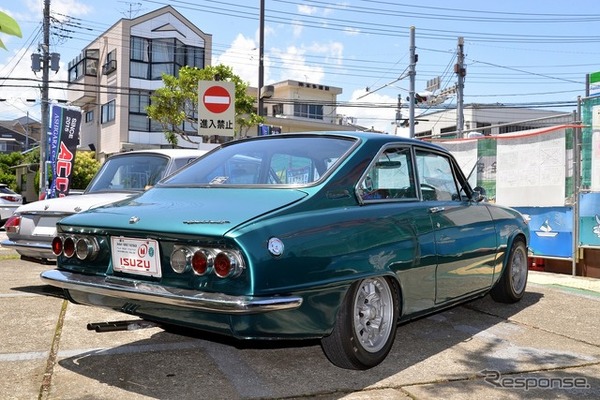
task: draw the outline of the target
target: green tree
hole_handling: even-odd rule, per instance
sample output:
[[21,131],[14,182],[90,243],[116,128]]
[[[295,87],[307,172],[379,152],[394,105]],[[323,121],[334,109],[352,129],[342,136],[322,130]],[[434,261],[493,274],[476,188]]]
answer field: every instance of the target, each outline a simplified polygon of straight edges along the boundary
[[[15,152],[8,154],[0,154],[0,183],[5,183],[9,185],[11,189],[17,192],[21,191],[16,181],[16,172],[14,167],[20,164],[39,164],[39,152],[34,151],[24,155],[19,152]],[[76,154],[74,168],[72,174],[71,188],[76,189],[85,189],[100,167],[100,162],[95,159],[95,153],[90,151],[78,151]],[[39,188],[39,170],[36,174],[34,183],[36,188]]]
[[71,188],[76,189],[85,189],[100,167],[101,163],[95,159],[95,152],[89,151],[78,151],[76,154],[72,177]]
[[235,102],[236,126],[241,134],[246,132],[251,127],[264,122],[264,118],[254,113],[254,98],[247,94],[248,84],[242,81],[240,77],[234,74],[230,67],[223,65],[211,66],[200,69],[193,67],[183,67],[179,70],[178,77],[163,74],[162,78],[164,87],[157,89],[151,99],[151,105],[147,107],[148,116],[162,125],[166,138],[172,145],[176,145],[179,137],[191,143],[197,142],[182,129],[185,122],[197,130],[198,121],[196,116],[198,108],[198,84],[199,80],[214,81],[227,81],[235,83]]
[[13,167],[22,163],[23,159],[23,155],[18,152],[14,152],[9,154],[0,154],[0,183],[8,184],[12,191],[19,191],[20,189],[17,184],[16,179],[16,171]]

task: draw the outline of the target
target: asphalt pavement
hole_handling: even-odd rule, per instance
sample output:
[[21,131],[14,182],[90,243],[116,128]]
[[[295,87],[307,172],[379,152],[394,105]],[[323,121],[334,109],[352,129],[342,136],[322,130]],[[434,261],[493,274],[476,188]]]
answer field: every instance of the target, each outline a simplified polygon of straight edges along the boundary
[[20,260],[11,250],[0,249],[0,380],[0,399],[276,399],[497,399],[600,399],[600,280],[530,271],[527,293],[521,302],[511,305],[496,304],[488,297],[400,326],[392,352],[381,365],[366,371],[350,371],[337,368],[327,360],[317,342],[271,343],[241,343],[187,331],[168,332],[158,327],[125,331],[98,333],[87,329],[87,323],[133,319],[127,315],[66,302],[58,290],[41,283],[38,273],[53,267]]

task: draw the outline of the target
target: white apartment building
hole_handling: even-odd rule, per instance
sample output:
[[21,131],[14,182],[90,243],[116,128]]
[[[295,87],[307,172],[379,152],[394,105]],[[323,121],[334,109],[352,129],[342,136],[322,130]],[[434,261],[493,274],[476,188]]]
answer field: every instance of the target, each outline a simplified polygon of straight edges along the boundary
[[193,66],[203,68],[211,64],[212,36],[203,32],[172,7],[166,6],[134,19],[122,19],[84,48],[80,55],[69,63],[69,102],[83,110],[83,119],[80,138],[81,147],[95,149],[100,156],[131,149],[168,145],[160,125],[148,119],[145,109],[148,104],[152,91],[162,86],[161,73],[175,75],[182,66]]
[[[286,80],[266,86],[262,93],[268,97],[264,99],[262,115],[266,118],[266,125],[275,126],[280,128],[281,133],[312,131],[333,130],[347,131],[366,130],[366,128],[351,124],[347,119],[337,114],[337,96],[342,93],[342,88],[327,85],[291,80]],[[256,88],[252,88],[252,94],[256,94]]]

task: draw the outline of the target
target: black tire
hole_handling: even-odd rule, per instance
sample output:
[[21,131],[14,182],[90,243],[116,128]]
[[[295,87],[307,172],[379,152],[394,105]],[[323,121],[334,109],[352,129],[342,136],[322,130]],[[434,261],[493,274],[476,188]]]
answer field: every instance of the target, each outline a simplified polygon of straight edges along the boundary
[[324,352],[330,361],[336,366],[347,369],[366,370],[379,364],[384,360],[391,349],[395,338],[399,311],[399,297],[396,283],[391,279],[383,277],[376,277],[362,280],[354,283],[350,288],[338,313],[332,334],[321,339],[321,344]]
[[509,253],[503,273],[499,280],[490,292],[492,299],[497,302],[506,303],[514,303],[518,301],[523,297],[526,288],[528,273],[528,263],[527,250],[523,239],[515,239]]

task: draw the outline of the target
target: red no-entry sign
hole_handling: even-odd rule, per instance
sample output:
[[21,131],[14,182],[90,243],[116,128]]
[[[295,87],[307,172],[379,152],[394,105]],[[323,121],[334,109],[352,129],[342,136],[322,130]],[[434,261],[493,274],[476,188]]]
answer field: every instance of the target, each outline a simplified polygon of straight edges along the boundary
[[200,81],[198,88],[198,131],[199,135],[208,135],[231,136],[235,136],[235,85],[233,82],[221,81]]
[[227,111],[231,104],[231,97],[227,89],[221,86],[211,86],[204,92],[203,101],[204,105],[208,111],[218,114]]

